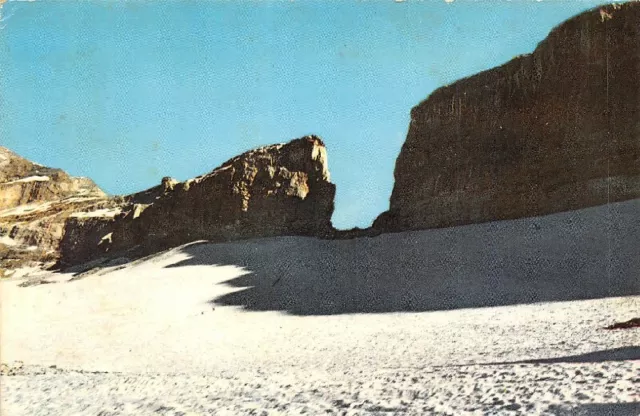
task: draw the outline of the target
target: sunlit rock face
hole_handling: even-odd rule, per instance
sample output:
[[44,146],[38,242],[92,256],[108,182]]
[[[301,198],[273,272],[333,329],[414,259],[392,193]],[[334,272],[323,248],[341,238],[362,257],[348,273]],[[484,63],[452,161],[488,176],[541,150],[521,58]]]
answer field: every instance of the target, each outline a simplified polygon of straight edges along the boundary
[[640,27],[640,2],[602,7],[579,15],[556,27],[532,54],[518,57],[504,65],[478,74],[437,90],[412,110],[408,135],[396,163],[395,182],[389,210],[376,219],[374,227],[382,231],[429,228],[540,215],[640,197]]
[[196,240],[225,241],[248,238],[288,235],[328,236],[332,234],[331,217],[334,206],[335,186],[330,182],[325,145],[317,136],[307,136],[287,143],[268,146],[246,152],[226,162],[208,174],[181,182],[166,177],[158,187],[124,198],[126,202],[119,208],[119,212],[110,218],[81,213],[69,219],[61,247],[61,266],[68,266],[107,256],[133,256],[152,252]]
[[62,170],[46,167],[29,161],[17,155],[4,147],[0,147],[0,269],[18,267],[26,265],[55,262],[59,254],[59,243],[64,233],[65,221],[77,211],[103,209],[108,201],[106,195],[89,179],[70,176]]
[[17,155],[8,149],[0,146],[0,211],[30,204],[35,204],[72,197],[93,198],[106,196],[89,178],[73,177],[61,170],[47,167],[29,161]]

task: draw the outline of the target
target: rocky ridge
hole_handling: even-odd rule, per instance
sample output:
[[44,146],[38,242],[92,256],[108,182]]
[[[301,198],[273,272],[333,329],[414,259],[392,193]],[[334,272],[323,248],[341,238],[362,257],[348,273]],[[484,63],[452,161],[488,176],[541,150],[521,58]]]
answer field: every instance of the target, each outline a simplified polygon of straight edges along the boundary
[[58,257],[59,243],[64,233],[65,222],[75,212],[100,209],[110,204],[105,194],[90,179],[71,176],[59,169],[49,168],[29,161],[0,146],[0,275],[4,274],[1,270],[33,263],[46,263],[55,261]]
[[244,153],[226,162],[208,174],[182,182],[169,178],[164,178],[160,187],[134,195],[109,218],[88,213],[72,216],[68,222],[61,246],[60,264],[64,267],[92,260],[102,261],[106,257],[135,257],[196,240],[225,241],[248,238],[287,235],[327,236],[332,232],[331,219],[334,205],[335,185],[330,182],[325,144],[317,136],[307,136],[287,143],[267,146]]
[[0,146],[0,211],[30,204],[35,204],[74,197],[89,198],[102,198],[107,195],[90,179],[81,177],[72,177],[60,169],[49,168],[27,160],[17,155],[8,149]]
[[2,267],[8,269],[31,263],[57,262],[58,266],[67,267],[91,261],[100,263],[118,258],[132,258],[195,240],[226,241],[245,238],[289,235],[329,236],[333,230],[331,223],[335,186],[330,181],[325,144],[317,136],[307,136],[287,143],[267,146],[244,153],[226,162],[209,173],[183,182],[167,177],[156,187],[126,196],[108,197],[88,179],[71,177],[62,171],[34,164],[3,148],[1,154],[2,204],[0,212],[1,253]]

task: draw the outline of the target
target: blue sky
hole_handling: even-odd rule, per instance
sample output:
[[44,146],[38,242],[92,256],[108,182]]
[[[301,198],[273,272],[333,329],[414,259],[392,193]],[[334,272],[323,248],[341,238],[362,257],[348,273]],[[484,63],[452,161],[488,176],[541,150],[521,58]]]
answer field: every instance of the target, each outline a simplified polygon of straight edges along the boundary
[[164,175],[183,180],[209,171],[235,155],[258,146],[286,141],[308,134],[319,134],[327,143],[332,181],[337,184],[336,209],[333,220],[336,227],[368,226],[375,217],[387,208],[392,187],[394,165],[407,131],[410,109],[437,87],[503,63],[517,55],[531,52],[552,28],[573,15],[603,2],[571,0],[541,1],[340,1],[120,1],[9,1],[3,5],[0,38],[0,143],[34,161],[93,179],[110,194],[130,193],[156,185]]

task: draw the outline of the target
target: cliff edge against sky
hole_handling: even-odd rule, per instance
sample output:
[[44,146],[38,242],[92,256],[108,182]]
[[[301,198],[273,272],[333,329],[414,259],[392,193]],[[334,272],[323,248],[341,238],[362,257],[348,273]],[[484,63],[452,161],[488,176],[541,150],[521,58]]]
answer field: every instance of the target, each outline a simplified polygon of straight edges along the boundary
[[377,219],[374,226],[381,231],[393,231],[429,228],[542,215],[640,197],[640,32],[640,2],[601,7],[576,16],[554,29],[532,54],[518,57],[503,65],[438,89],[411,111],[411,121],[406,141],[396,162],[395,179],[389,210]]
[[64,267],[92,261],[98,262],[116,258],[128,259],[195,240],[226,241],[238,239],[285,235],[328,236],[332,231],[331,220],[334,204],[335,186],[330,181],[326,150],[323,142],[317,136],[307,136],[287,143],[268,146],[247,152],[228,161],[208,174],[182,182],[165,177],[159,186],[128,196],[108,197],[88,179],[71,177],[61,170],[48,168],[30,162],[2,148],[0,187],[0,268],[14,268],[33,263],[57,263]]

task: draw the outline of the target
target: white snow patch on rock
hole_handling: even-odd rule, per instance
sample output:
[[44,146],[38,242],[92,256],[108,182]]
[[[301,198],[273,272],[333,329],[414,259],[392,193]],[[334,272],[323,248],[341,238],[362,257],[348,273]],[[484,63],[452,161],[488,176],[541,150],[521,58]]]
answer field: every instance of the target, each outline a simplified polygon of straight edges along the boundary
[[31,177],[27,177],[3,183],[5,185],[18,183],[33,182],[43,182],[50,181],[50,177],[46,176],[29,176]]

